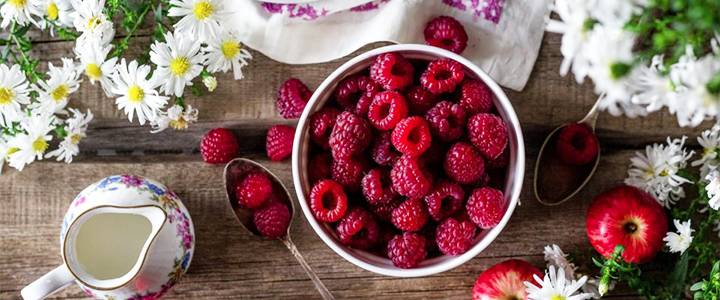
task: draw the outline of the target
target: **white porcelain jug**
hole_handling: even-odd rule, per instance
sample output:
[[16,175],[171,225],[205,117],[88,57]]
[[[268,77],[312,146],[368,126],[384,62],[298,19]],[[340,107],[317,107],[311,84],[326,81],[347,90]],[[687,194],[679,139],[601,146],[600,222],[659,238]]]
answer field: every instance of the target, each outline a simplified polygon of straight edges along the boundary
[[60,241],[63,264],[23,289],[20,293],[25,300],[41,299],[76,282],[87,294],[95,299],[122,300],[158,299],[177,283],[190,265],[195,242],[193,225],[187,210],[175,194],[157,181],[133,175],[118,175],[105,178],[83,190],[72,203],[62,223]]

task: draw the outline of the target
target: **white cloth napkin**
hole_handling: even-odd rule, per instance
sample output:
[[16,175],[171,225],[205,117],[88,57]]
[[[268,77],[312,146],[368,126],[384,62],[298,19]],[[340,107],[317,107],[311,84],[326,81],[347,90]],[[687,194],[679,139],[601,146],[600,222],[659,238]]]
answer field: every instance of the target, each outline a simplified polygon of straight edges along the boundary
[[327,0],[321,0],[303,4],[271,4],[248,0],[226,1],[227,8],[235,12],[228,24],[239,31],[241,42],[279,62],[294,64],[304,64],[326,62],[345,56],[367,44],[380,41],[400,43],[425,43],[423,33],[426,24],[435,17],[445,15],[454,17],[464,25],[469,37],[468,45],[462,55],[474,62],[501,85],[518,91],[523,89],[529,77],[538,54],[545,26],[545,19],[549,16],[551,0]]

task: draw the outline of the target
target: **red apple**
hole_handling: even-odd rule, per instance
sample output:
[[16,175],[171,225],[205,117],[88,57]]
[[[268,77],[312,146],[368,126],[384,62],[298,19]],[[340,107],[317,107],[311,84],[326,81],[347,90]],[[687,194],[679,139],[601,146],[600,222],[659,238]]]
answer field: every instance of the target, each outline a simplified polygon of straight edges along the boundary
[[600,254],[606,257],[611,257],[617,244],[626,247],[621,257],[626,261],[641,264],[650,261],[664,246],[663,240],[668,230],[668,221],[664,209],[652,196],[637,188],[630,186],[620,186],[604,192],[597,196],[589,207],[586,220],[586,228],[588,237],[591,243]]
[[527,281],[534,282],[533,275],[536,275],[542,278],[542,274],[538,269],[523,260],[510,259],[495,265],[485,271],[478,277],[473,290],[472,300],[514,300],[525,299],[527,295],[525,291],[526,288],[523,282]]

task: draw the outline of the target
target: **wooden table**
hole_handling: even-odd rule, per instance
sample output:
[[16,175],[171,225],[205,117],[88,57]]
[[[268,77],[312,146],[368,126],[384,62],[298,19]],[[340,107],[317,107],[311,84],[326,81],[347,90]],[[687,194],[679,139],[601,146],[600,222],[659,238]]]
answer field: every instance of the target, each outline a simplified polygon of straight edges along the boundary
[[[233,130],[241,140],[242,156],[256,159],[278,174],[288,187],[293,187],[290,162],[273,163],[266,158],[264,146],[267,127],[277,124],[295,125],[296,120],[283,120],[275,110],[276,91],[288,77],[298,77],[314,89],[338,66],[359,53],[378,46],[370,45],[343,59],[323,64],[296,66],[277,63],[256,52],[250,66],[244,69],[247,79],[235,82],[229,74],[218,76],[219,89],[203,98],[185,100],[200,109],[200,121],[184,133],[170,130],[157,134],[149,133],[150,128],[128,123],[125,115],[116,108],[113,99],[106,98],[99,87],[85,83],[73,97],[71,106],[92,110],[95,115],[88,136],[81,144],[82,154],[71,164],[58,163],[51,159],[34,163],[21,172],[6,167],[0,178],[0,299],[19,299],[19,290],[61,263],[58,239],[61,220],[73,197],[84,187],[105,176],[122,173],[145,175],[165,183],[179,195],[191,212],[197,235],[195,256],[188,273],[166,299],[235,299],[239,298],[302,299],[319,299],[315,288],[285,246],[280,241],[264,241],[249,235],[240,226],[228,206],[222,182],[222,166],[203,163],[198,150],[200,138],[210,129],[221,126]],[[507,91],[521,121],[527,145],[528,162],[521,202],[509,224],[496,240],[482,253],[462,266],[438,275],[413,279],[394,278],[378,275],[354,266],[336,254],[319,239],[300,212],[296,213],[293,228],[294,240],[311,265],[338,299],[468,299],[477,276],[491,265],[510,258],[523,259],[544,269],[542,250],[545,245],[557,243],[567,252],[588,252],[591,248],[585,233],[585,212],[592,198],[600,192],[621,183],[625,176],[630,157],[649,142],[663,142],[666,136],[692,135],[700,130],[678,128],[675,118],[664,111],[639,120],[602,115],[598,123],[603,157],[596,175],[586,188],[567,204],[552,208],[540,205],[532,194],[532,174],[539,147],[544,138],[554,126],[581,119],[597,99],[590,84],[578,85],[571,76],[563,78],[557,74],[561,60],[559,35],[546,35],[530,81],[523,92]],[[38,34],[33,54],[57,63],[61,57],[70,55],[71,43]],[[58,299],[82,299],[86,295],[76,286],[53,296]],[[622,285],[610,295],[617,299],[634,299],[633,293]],[[135,39],[134,54],[150,43],[147,36]],[[578,263],[591,265],[589,260]]]

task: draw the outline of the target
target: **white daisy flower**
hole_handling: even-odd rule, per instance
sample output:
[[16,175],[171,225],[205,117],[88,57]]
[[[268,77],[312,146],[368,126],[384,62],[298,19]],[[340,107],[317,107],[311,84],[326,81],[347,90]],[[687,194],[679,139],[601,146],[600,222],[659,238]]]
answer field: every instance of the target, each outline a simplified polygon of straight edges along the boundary
[[550,32],[562,34],[562,41],[560,50],[564,57],[560,67],[560,72],[561,76],[565,76],[570,69],[571,64],[573,67],[573,72],[576,76],[578,83],[582,82],[587,73],[587,66],[583,57],[578,57],[583,45],[587,43],[589,29],[586,25],[590,18],[586,1],[560,0],[556,0],[553,6],[553,10],[560,17],[561,21],[550,19],[548,20],[546,30]]
[[42,5],[41,0],[0,0],[0,15],[2,18],[2,22],[0,23],[0,27],[5,28],[13,22],[17,22],[19,25],[24,26],[30,23],[36,26],[40,26],[34,18],[34,16],[42,16],[43,14],[40,7]]
[[9,153],[11,149],[8,144],[4,137],[0,135],[0,174],[2,173],[2,169]]
[[0,64],[0,124],[4,127],[12,127],[12,122],[16,122],[20,120],[23,114],[21,105],[29,104],[30,100],[29,96],[30,88],[29,84],[26,80],[25,74],[20,69],[20,65],[13,65],[10,69],[4,64]]
[[198,110],[189,105],[185,108],[179,105],[174,105],[165,112],[160,112],[156,118],[150,123],[153,129],[150,133],[157,133],[163,131],[169,127],[178,130],[186,130],[189,125],[197,121],[198,117]]
[[632,49],[635,42],[635,36],[619,27],[610,27],[600,24],[596,24],[590,37],[586,47],[583,47],[583,56],[587,58],[589,63],[588,76],[593,80],[596,94],[606,93],[599,105],[600,109],[606,110],[611,114],[617,116],[624,113],[629,117],[648,114],[645,109],[629,102],[631,97],[628,85],[630,70],[634,59]]
[[90,43],[90,45],[75,48],[75,52],[80,61],[78,68],[79,73],[83,71],[93,85],[97,82],[99,82],[107,97],[112,97],[115,95],[111,92],[113,85],[111,78],[112,74],[115,70],[118,59],[117,56],[106,60],[106,59],[112,47],[108,46],[103,47],[98,43]]
[[592,298],[592,294],[586,293],[579,293],[578,291],[586,281],[588,277],[584,276],[577,281],[566,279],[565,272],[562,268],[556,270],[554,266],[550,266],[543,279],[534,274],[534,279],[540,286],[536,286],[530,282],[524,282],[528,294],[527,298],[533,300],[555,300],[559,299],[570,300],[583,300]]
[[33,109],[38,109],[52,113],[66,113],[65,108],[69,99],[69,95],[75,92],[79,89],[80,82],[79,77],[74,61],[68,58],[62,58],[63,67],[56,67],[51,63],[47,64],[49,65],[47,74],[51,77],[46,81],[40,80],[32,88],[39,94],[38,101],[31,104],[29,107]]
[[168,97],[160,96],[156,89],[159,86],[156,75],[148,79],[151,68],[146,65],[139,66],[138,62],[134,60],[127,64],[124,58],[117,67],[117,71],[113,75],[113,79],[114,85],[112,89],[113,93],[121,96],[115,100],[119,109],[123,109],[131,123],[136,112],[140,124],[144,125],[146,121],[152,121],[159,110],[167,104]]
[[[553,266],[558,269],[565,269],[565,278],[578,280],[584,276],[583,274],[577,273],[577,267],[572,263],[567,260],[567,256],[558,245],[550,245],[544,247],[544,258],[547,263],[547,267]],[[593,278],[589,278],[580,289],[585,293],[593,294],[592,299],[600,299],[599,288],[599,279]],[[615,282],[612,282],[609,288],[614,289]]]
[[719,115],[720,107],[720,96],[714,94],[709,91],[707,85],[720,71],[720,58],[713,54],[709,54],[699,59],[694,56],[692,48],[688,46],[687,52],[676,65],[671,66],[670,74],[671,78],[676,85],[677,101],[670,102],[668,106],[670,113],[676,114],[678,118],[678,122],[680,126],[696,126],[705,120],[710,119]]
[[718,153],[720,150],[720,124],[715,124],[712,128],[704,131],[701,134],[697,139],[699,144],[704,148],[700,158],[692,162],[691,166],[695,167],[700,166],[701,178],[705,178],[712,172],[718,169],[720,162],[718,158]]
[[633,15],[640,14],[644,6],[648,4],[648,0],[589,0],[590,4],[592,8],[591,12],[594,19],[598,20],[604,24],[613,24],[619,26],[623,26],[631,19]]
[[99,40],[102,45],[108,45],[114,36],[114,28],[112,23],[103,12],[105,4],[105,0],[70,0],[73,8],[75,12],[71,13],[71,17],[76,30],[82,34],[77,40],[78,45],[84,45],[90,40]]
[[684,147],[685,137],[681,139],[667,140],[667,145],[661,144],[648,145],[644,154],[637,152],[635,157],[631,158],[631,163],[625,183],[641,189],[647,192],[655,198],[664,207],[669,208],[685,195],[682,184],[691,182],[690,181],[678,175],[678,171],[685,168],[688,160],[694,152],[687,152]]
[[716,210],[720,209],[720,180],[718,172],[713,172],[707,175],[705,179],[708,183],[705,188],[706,191],[709,198],[708,204],[712,209]]
[[37,160],[41,160],[49,146],[48,142],[52,140],[52,136],[48,134],[54,129],[54,118],[52,114],[46,112],[41,114],[35,114],[26,118],[21,123],[21,127],[27,132],[17,135],[14,139],[9,142],[9,147],[19,149],[8,155],[9,165],[21,171],[25,165],[29,164]]
[[205,64],[208,68],[209,72],[214,73],[219,71],[226,72],[232,68],[235,80],[243,79],[242,67],[249,65],[248,64],[247,60],[252,59],[251,53],[242,47],[242,43],[239,42],[234,32],[224,31],[217,37],[212,39],[208,42],[208,46],[204,49],[207,54],[207,60]]
[[670,252],[674,253],[678,252],[682,254],[688,249],[693,239],[692,234],[695,230],[691,229],[691,220],[686,221],[682,223],[676,219],[673,221],[678,233],[672,232],[668,232],[666,236],[663,240],[670,249]]
[[67,163],[72,163],[73,157],[79,154],[79,143],[86,135],[88,124],[93,118],[93,114],[88,110],[87,114],[84,114],[79,111],[74,109],[69,109],[73,114],[72,118],[66,120],[65,130],[67,133],[66,137],[59,143],[59,148],[46,154],[46,158],[57,156],[57,161],[64,161]]
[[212,76],[205,76],[202,80],[204,85],[205,85],[209,92],[213,92],[217,87],[218,83],[216,77]]
[[216,37],[221,30],[220,22],[226,19],[232,13],[225,9],[224,0],[170,0],[171,7],[168,12],[168,16],[173,17],[183,17],[174,26],[177,35],[188,35],[191,39],[203,42],[207,41],[211,38]]
[[665,106],[672,100],[673,101],[676,94],[674,91],[674,85],[668,76],[663,75],[666,71],[663,62],[663,55],[658,55],[653,57],[652,61],[650,65],[640,65],[634,68],[630,76],[628,84],[633,94],[631,100],[633,104],[641,105],[646,108],[648,112],[658,111]]
[[150,57],[152,62],[158,66],[155,72],[158,78],[162,78],[165,81],[159,90],[167,95],[175,95],[177,98],[182,96],[186,85],[193,85],[192,80],[202,72],[205,60],[205,56],[200,50],[201,45],[200,41],[192,39],[183,35],[173,34],[169,32],[165,34],[166,43],[156,41],[151,47]]
[[[59,26],[69,27],[73,26],[73,20],[71,15],[74,11],[70,0],[45,0],[41,3],[40,10],[43,12],[43,19],[39,21],[40,28],[50,29],[51,35],[54,34],[53,25],[52,23]],[[46,18],[52,22],[47,22],[44,18]]]

